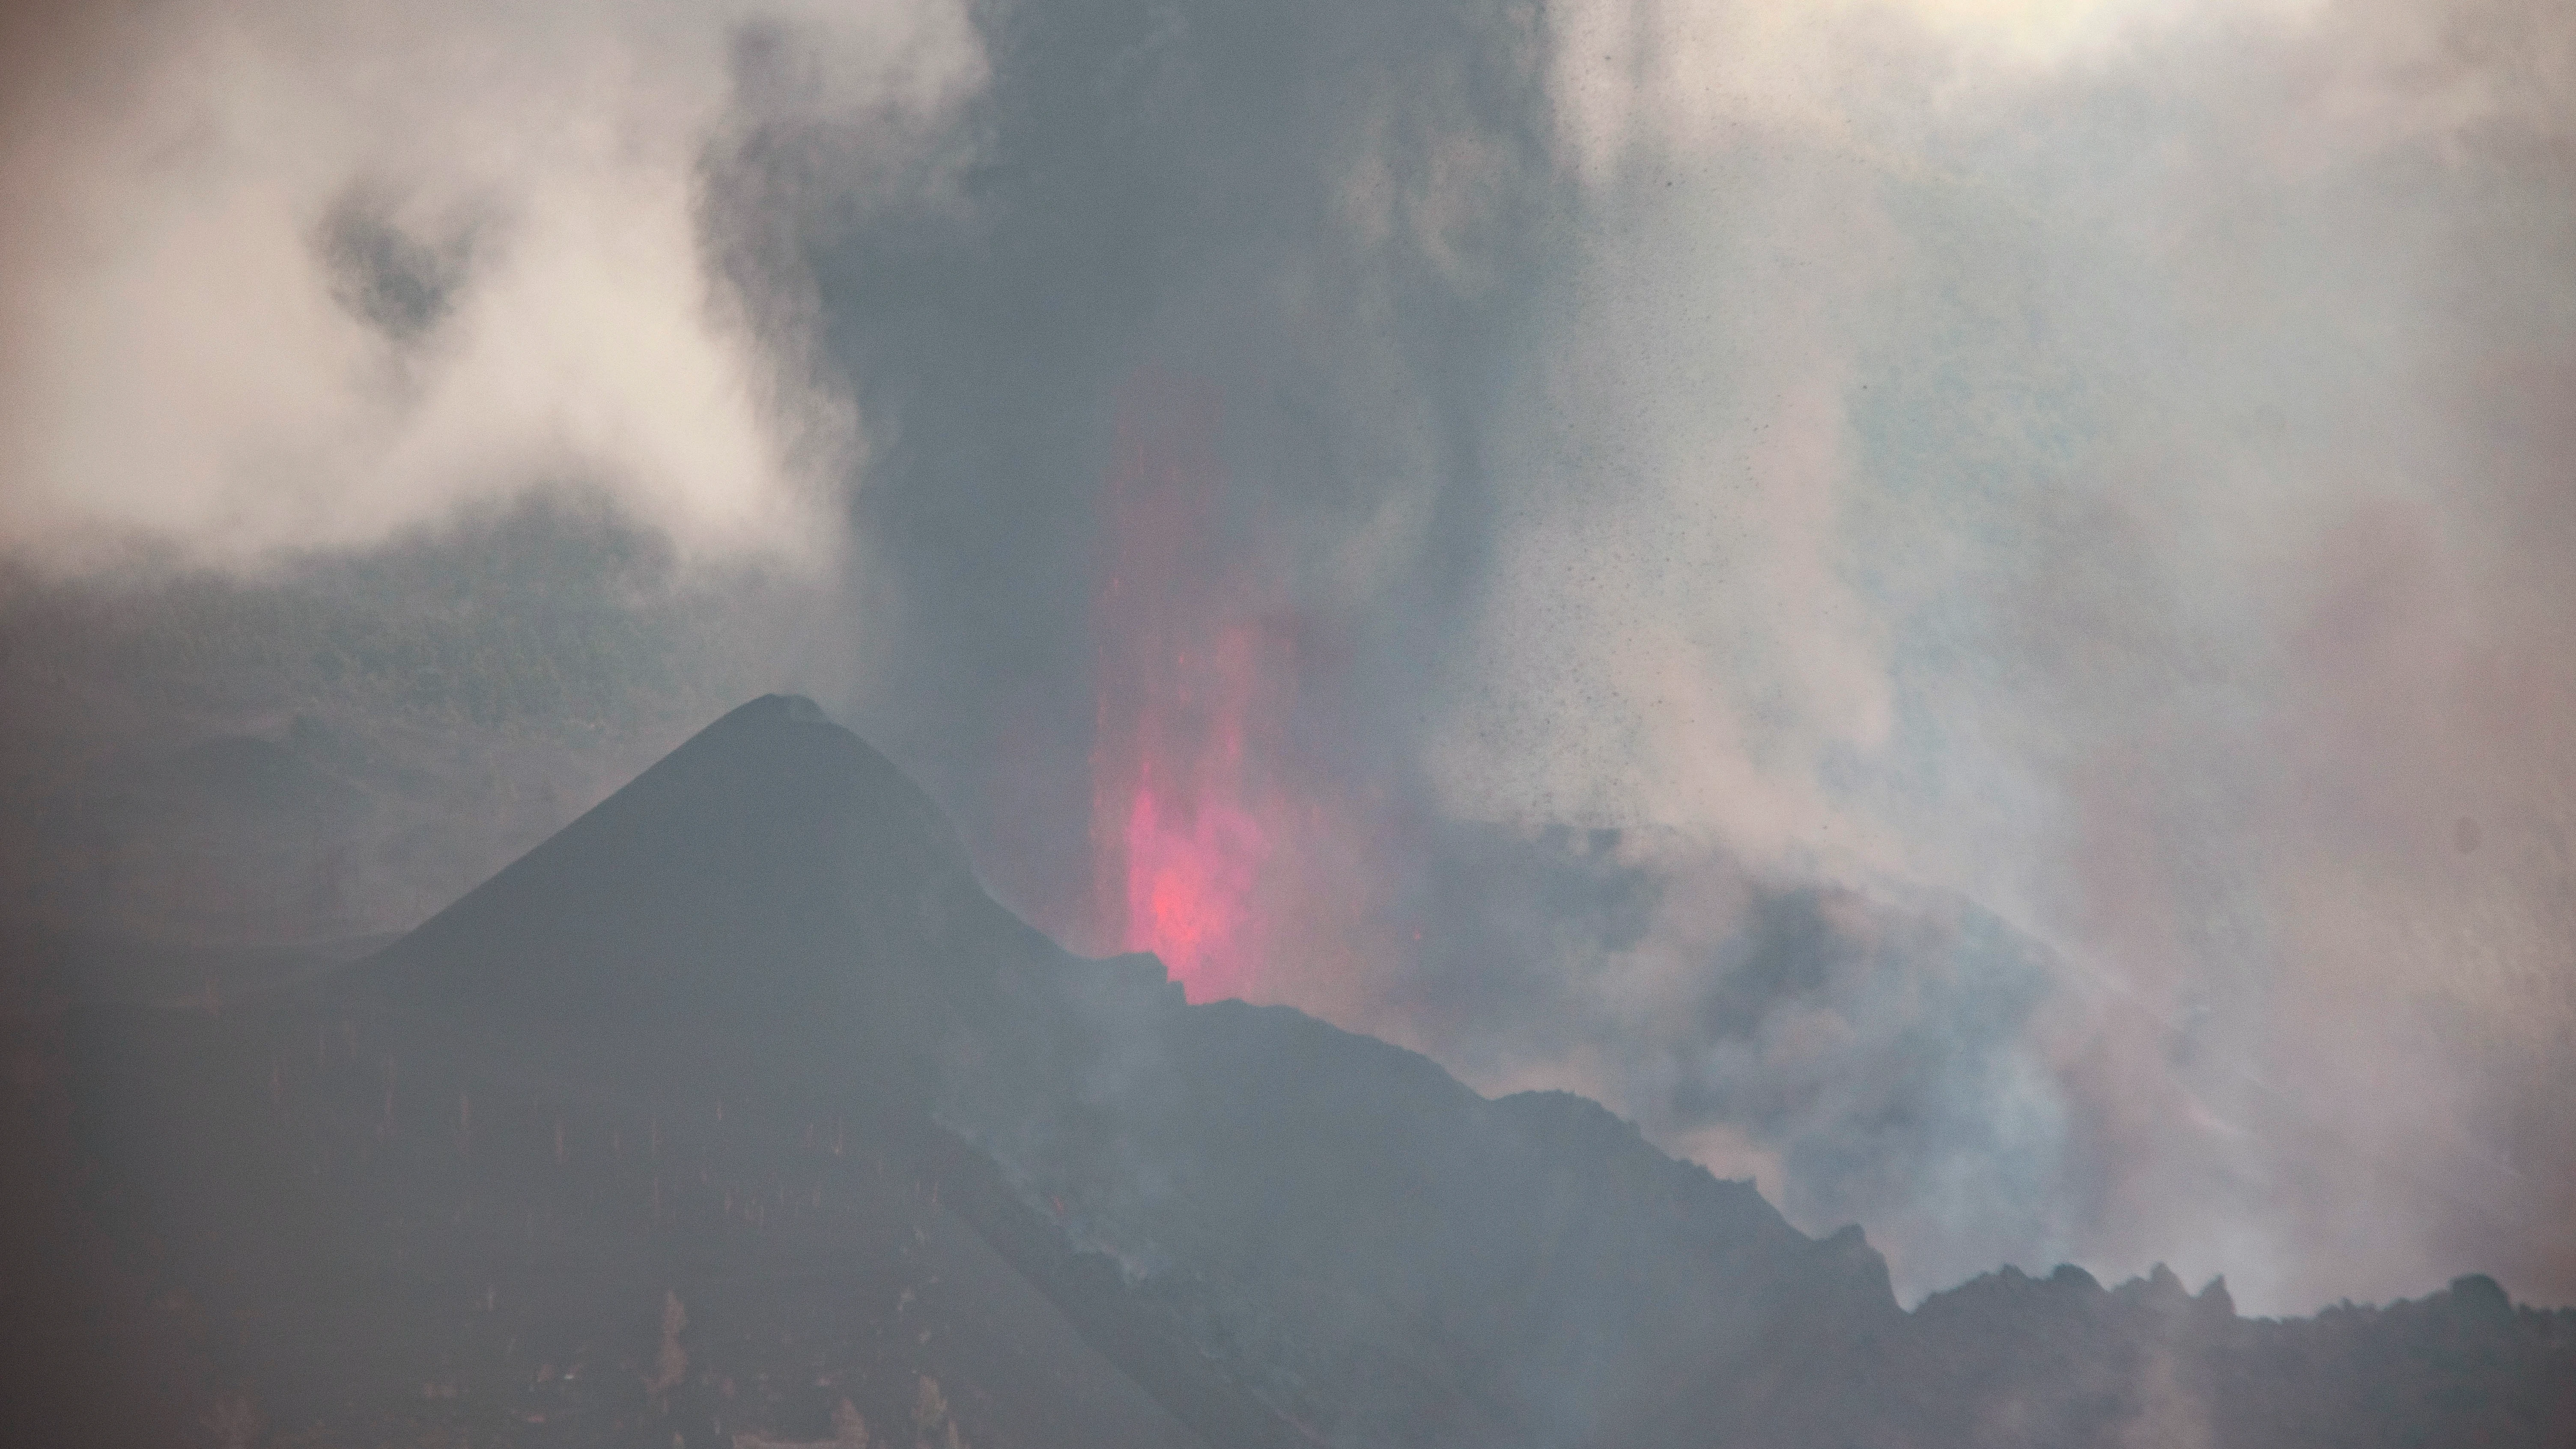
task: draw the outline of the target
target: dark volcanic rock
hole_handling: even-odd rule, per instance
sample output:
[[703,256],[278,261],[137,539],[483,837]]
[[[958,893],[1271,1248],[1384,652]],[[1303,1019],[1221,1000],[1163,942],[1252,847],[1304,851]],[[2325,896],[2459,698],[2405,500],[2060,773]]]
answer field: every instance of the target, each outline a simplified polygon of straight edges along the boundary
[[1668,1159],[1598,1105],[1559,1092],[1482,1100],[1424,1058],[1283,1009],[1226,1002],[1184,1008],[1173,994],[1133,977],[1123,991],[1097,983],[1056,1010],[1015,1014],[1019,1035],[966,1057],[953,1072],[942,1110],[1084,1243],[1111,1253],[1156,1291],[1175,1333],[1199,1344],[1309,1430],[1332,1443],[1468,1444],[1575,1443],[1600,1412],[1673,1371],[1700,1378],[1792,1320],[1830,1319],[1838,1332],[1871,1333],[1899,1318],[1882,1261],[1852,1233],[1820,1243],[1795,1231],[1750,1187]]
[[954,835],[927,797],[889,762],[804,699],[771,695],[732,711],[594,809],[337,984],[335,993],[560,1052],[575,1051],[604,1072],[735,1079],[754,1086],[794,1071],[899,1094],[927,1081],[936,1045],[961,1017],[984,1011],[999,963],[1063,955],[982,892]]
[[2237,1319],[2219,1286],[2190,1296],[2167,1275],[2107,1291],[2073,1268],[2037,1281],[2007,1269],[1902,1313],[1858,1230],[1809,1239],[1752,1190],[1667,1158],[1599,1106],[1558,1092],[1482,1100],[1424,1058],[1272,1006],[1185,1005],[1152,958],[1074,959],[991,902],[932,804],[885,760],[803,701],[770,697],[736,711],[421,929],[355,967],[192,1008],[86,1007],[42,1051],[46,1151],[82,1158],[78,1238],[116,1310],[91,1334],[36,1343],[51,1358],[126,1354],[160,1406],[147,1431],[85,1407],[98,1375],[13,1401],[15,1441],[750,1445],[779,1442],[1013,1445],[2562,1444],[2576,1403],[2576,1316],[2518,1309],[2482,1279],[2421,1302],[2284,1324]]
[[[1114,1445],[1204,1442],[1098,1349],[1048,1296],[1083,1282],[985,1162],[932,1125],[925,1110],[941,1043],[991,1007],[1002,967],[1071,959],[984,896],[943,820],[893,766],[804,701],[771,697],[737,710],[482,887],[377,956],[320,979],[172,1010],[114,1006],[74,1011],[65,1031],[91,1210],[155,1318],[174,1324],[204,1410],[183,1426],[216,1443],[254,1411],[262,1432],[314,1443],[704,1444],[828,1441],[837,1415],[872,1425],[878,1442]],[[1213,1423],[1276,1421],[1185,1363],[1161,1376],[1170,1395]]]

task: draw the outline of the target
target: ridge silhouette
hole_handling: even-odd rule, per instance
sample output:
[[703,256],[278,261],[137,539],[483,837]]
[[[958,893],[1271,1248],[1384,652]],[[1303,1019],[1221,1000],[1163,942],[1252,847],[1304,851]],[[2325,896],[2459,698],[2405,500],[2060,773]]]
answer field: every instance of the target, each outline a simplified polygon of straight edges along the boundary
[[2108,1291],[2080,1272],[1992,1274],[1904,1313],[1858,1228],[1810,1239],[1753,1190],[1664,1155],[1600,1106],[1562,1092],[1482,1099],[1427,1058],[1272,1005],[1186,1004],[1152,957],[1075,958],[990,899],[936,806],[891,763],[804,699],[772,695],[737,708],[506,869],[376,955],[318,979],[196,1009],[88,1007],[66,1022],[67,1100],[88,1218],[141,1288],[115,1342],[160,1344],[170,1415],[140,1442],[181,1442],[256,1418],[280,1439],[719,1446],[869,1442],[1082,1445],[1701,1445],[2544,1442],[2576,1416],[2576,1315],[2517,1308],[2486,1279],[2413,1303],[2279,1324],[2238,1319],[2219,1285],[2191,1297],[2167,1273]]
[[802,697],[770,694],[733,710],[528,853],[327,988],[341,999],[458,1026],[492,1044],[507,1040],[572,1053],[607,1074],[752,1082],[785,1074],[836,1074],[921,1107],[935,1043],[990,995],[1003,965],[1065,954],[984,894],[954,832],[926,795],[885,758]]

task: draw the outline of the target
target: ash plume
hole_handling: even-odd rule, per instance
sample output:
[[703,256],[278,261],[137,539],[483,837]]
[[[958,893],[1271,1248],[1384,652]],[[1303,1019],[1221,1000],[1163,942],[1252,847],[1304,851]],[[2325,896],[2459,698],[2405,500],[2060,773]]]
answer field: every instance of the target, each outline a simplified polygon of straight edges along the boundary
[[[108,762],[194,760],[120,808],[202,820],[209,741],[365,791],[279,786],[358,866],[278,857],[275,928],[396,930],[432,902],[347,904],[407,849],[459,884],[563,821],[717,700],[780,684],[814,693],[924,783],[1006,905],[1084,949],[1156,947],[1155,882],[1182,892],[1207,985],[1428,1051],[1480,1091],[1580,1088],[1718,1173],[1751,1176],[1807,1232],[1863,1223],[1909,1304],[1997,1263],[2218,1276],[2253,1313],[2415,1293],[2482,1271],[2528,1301],[2576,1297],[2576,978],[2571,384],[2576,382],[2576,37],[2538,0],[1680,5],[1633,0],[1243,8],[1160,0],[958,6],[471,9],[409,19],[283,4],[18,13],[8,101],[0,390],[11,698],[47,702],[8,754],[21,800],[94,801]],[[566,551],[432,609],[385,610],[381,580],[552,538]],[[81,928],[187,916],[142,867],[43,897]],[[457,716],[518,752],[492,779],[420,742]],[[494,815],[438,803],[456,779],[524,813]]]

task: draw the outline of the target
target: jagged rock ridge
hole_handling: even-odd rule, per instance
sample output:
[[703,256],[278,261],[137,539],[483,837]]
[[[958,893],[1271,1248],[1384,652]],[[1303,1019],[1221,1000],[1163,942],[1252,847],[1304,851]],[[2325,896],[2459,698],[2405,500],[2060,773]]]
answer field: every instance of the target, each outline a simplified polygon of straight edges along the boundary
[[317,1442],[822,1443],[865,1423],[878,1443],[1295,1445],[2093,1444],[2185,1435],[2205,1444],[2547,1442],[2576,1415],[2576,1317],[2516,1309],[2471,1280],[2422,1304],[2290,1324],[2252,1323],[2163,1279],[2106,1292],[2081,1275],[1989,1277],[1903,1314],[1857,1230],[1810,1240],[1751,1191],[1665,1157],[1597,1106],[1559,1093],[1482,1100],[1426,1059],[1278,1008],[1183,1004],[1150,958],[1081,962],[992,903],[931,803],[889,763],[805,701],[773,696],[742,707],[415,933],[355,968],[206,1013],[100,1008],[73,1021],[70,1052],[99,1218],[183,1334],[199,1398],[188,1432]]

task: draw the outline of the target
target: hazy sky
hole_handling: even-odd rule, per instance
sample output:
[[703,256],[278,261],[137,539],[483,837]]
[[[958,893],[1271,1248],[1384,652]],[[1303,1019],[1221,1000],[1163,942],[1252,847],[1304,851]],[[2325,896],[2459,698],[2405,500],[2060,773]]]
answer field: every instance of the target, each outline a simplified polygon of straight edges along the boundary
[[0,534],[35,588],[136,587],[212,569],[248,587],[419,541],[538,490],[587,489],[708,577],[765,575],[773,682],[808,689],[925,778],[1011,904],[1087,949],[1152,944],[1207,993],[1283,1000],[1432,1052],[1483,1090],[1562,1084],[1599,1096],[1672,1150],[1758,1182],[1809,1231],[1862,1221],[1910,1298],[2002,1261],[2225,1275],[2249,1312],[2415,1293],[2482,1269],[2526,1299],[2576,1301],[2576,470],[2576,15],[2551,0],[1901,0],[1806,4],[648,3],[418,6],[171,2],[10,10],[0,166]]

